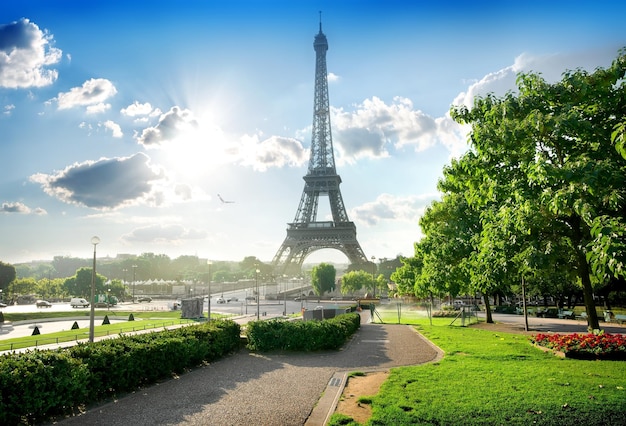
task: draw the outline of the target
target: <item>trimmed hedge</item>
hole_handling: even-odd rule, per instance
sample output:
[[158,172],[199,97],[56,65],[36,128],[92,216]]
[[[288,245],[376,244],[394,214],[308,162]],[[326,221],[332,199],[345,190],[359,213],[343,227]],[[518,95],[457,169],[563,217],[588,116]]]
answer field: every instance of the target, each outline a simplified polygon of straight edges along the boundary
[[360,317],[358,313],[346,313],[328,320],[318,321],[292,321],[280,320],[256,321],[247,323],[246,336],[248,341],[247,348],[256,351],[287,350],[292,351],[309,351],[339,349],[347,340],[353,334],[360,328]]
[[59,414],[68,413],[80,406],[117,394],[131,391],[184,370],[221,357],[241,347],[240,325],[230,320],[218,320],[207,323],[145,334],[127,335],[91,343],[81,343],[67,349],[42,351],[38,350],[0,356],[0,424],[9,425],[37,422]]
[[0,359],[0,424],[6,425],[27,424],[44,420],[50,416],[67,412],[73,407],[80,405],[86,401],[89,378],[89,373],[86,366],[66,352],[56,351],[44,351],[36,350],[18,354],[4,355]]

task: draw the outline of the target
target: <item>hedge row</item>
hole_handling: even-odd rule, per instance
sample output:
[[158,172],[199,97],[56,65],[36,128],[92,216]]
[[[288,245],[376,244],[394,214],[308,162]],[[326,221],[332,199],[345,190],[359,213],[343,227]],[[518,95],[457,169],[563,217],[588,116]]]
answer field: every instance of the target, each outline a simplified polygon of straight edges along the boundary
[[297,351],[308,351],[338,349],[346,342],[348,338],[360,328],[360,317],[358,313],[346,313],[328,320],[318,321],[290,321],[280,320],[258,321],[248,323],[246,333],[248,349],[258,351],[284,350]]
[[159,332],[136,335],[128,335],[91,343],[82,343],[67,349],[41,351],[37,350],[0,356],[0,424],[11,425],[38,422],[56,415],[69,413],[82,406],[109,396],[131,391],[184,370],[221,357],[240,347],[240,325],[232,321],[220,320],[208,323]]

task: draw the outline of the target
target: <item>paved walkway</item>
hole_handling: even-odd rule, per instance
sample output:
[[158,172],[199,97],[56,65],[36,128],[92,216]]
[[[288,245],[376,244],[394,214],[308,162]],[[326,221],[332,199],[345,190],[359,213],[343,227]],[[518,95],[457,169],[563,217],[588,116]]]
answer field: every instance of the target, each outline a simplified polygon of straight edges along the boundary
[[393,367],[419,364],[439,359],[442,353],[409,325],[367,324],[369,313],[363,313],[361,328],[342,350],[316,353],[281,353],[258,354],[244,350],[201,368],[90,409],[82,415],[66,419],[55,423],[63,426],[82,425],[132,426],[151,425],[246,425],[283,426],[296,425],[323,426],[334,410],[347,378],[348,372],[388,370]]

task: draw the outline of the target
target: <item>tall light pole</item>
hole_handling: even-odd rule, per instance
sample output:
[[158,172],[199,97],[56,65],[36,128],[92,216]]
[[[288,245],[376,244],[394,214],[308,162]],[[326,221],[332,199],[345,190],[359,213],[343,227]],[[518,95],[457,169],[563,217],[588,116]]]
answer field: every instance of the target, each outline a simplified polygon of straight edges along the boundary
[[209,260],[207,260],[208,268],[208,314],[207,321],[211,321],[211,266],[212,262]]
[[260,295],[259,290],[258,275],[260,271],[261,270],[257,269],[255,271],[256,286],[256,290],[257,314],[257,321],[260,320],[260,307],[259,303]]
[[287,281],[287,275],[285,274],[283,274],[283,281],[284,287],[283,292],[284,302],[283,315],[286,316],[286,307]]
[[375,271],[376,267],[375,263],[376,257],[374,256],[371,257],[372,263],[372,273],[373,291],[373,298],[375,298],[376,294],[376,290]]
[[94,235],[91,239],[94,249],[93,254],[93,259],[92,276],[91,283],[90,316],[89,342],[94,342],[94,326],[95,312],[94,308],[95,296],[95,288],[96,266],[96,245],[100,243],[100,238]]
[[136,271],[137,265],[132,265],[133,271],[133,275],[132,290],[133,304],[135,301],[135,289]]

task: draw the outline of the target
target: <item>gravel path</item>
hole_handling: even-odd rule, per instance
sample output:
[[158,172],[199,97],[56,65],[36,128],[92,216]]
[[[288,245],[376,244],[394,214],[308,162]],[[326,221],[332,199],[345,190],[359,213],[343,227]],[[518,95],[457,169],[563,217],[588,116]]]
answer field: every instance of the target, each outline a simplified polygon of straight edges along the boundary
[[335,373],[339,371],[365,371],[380,370],[398,366],[419,364],[437,359],[441,356],[439,351],[411,327],[404,325],[364,324],[345,347],[338,351],[314,353],[282,353],[259,354],[244,350],[206,366],[94,408],[81,415],[56,422],[62,426],[83,425],[131,426],[152,425],[246,425],[283,426],[304,424]]

